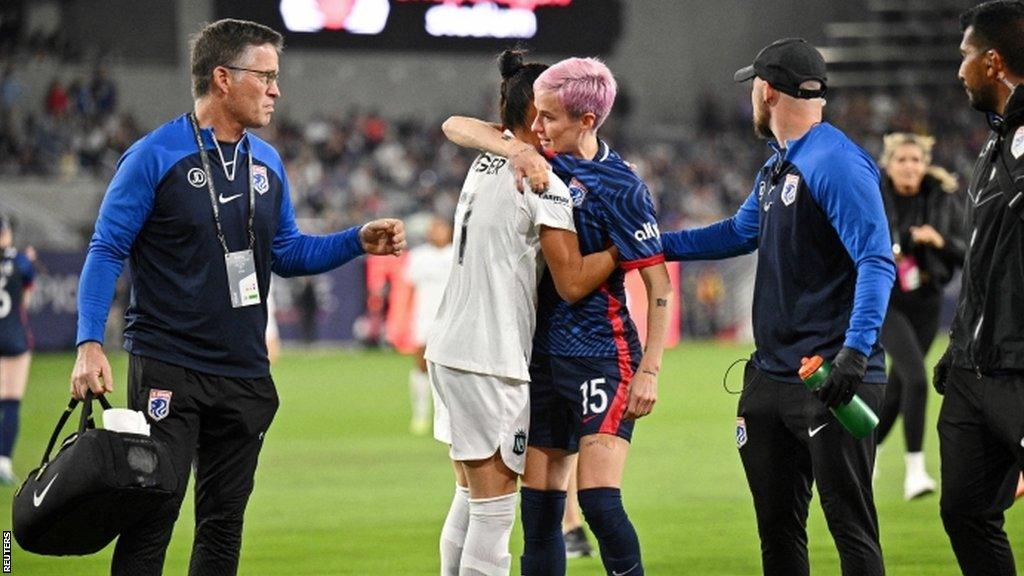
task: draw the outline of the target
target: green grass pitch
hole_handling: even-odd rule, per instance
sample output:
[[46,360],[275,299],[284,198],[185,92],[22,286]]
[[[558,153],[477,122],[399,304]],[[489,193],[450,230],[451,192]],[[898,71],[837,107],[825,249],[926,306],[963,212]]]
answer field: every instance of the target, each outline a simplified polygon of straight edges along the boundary
[[[437,538],[451,497],[453,482],[444,447],[429,438],[412,437],[408,432],[407,372],[412,361],[392,353],[331,351],[287,351],[274,370],[282,405],[266,439],[254,493],[247,510],[240,573],[248,575],[429,575],[438,573]],[[660,400],[653,414],[638,425],[622,491],[641,540],[648,575],[751,575],[760,573],[759,550],[752,506],[733,438],[737,397],[722,391],[722,373],[733,360],[749,354],[749,347],[688,343],[666,353],[660,384]],[[876,493],[888,573],[897,576],[958,574],[956,564],[939,520],[937,495],[910,503],[902,501],[902,440],[898,428],[880,458]],[[15,457],[16,470],[22,475],[35,466],[65,401],[72,355],[37,355],[23,407],[22,430]],[[14,545],[13,575],[94,575],[108,573],[111,547],[91,557],[49,558],[28,554]],[[808,522],[813,574],[839,574],[838,559],[816,499]],[[165,565],[167,574],[185,574],[192,537],[193,515],[191,493],[183,507]],[[1024,557],[1024,501],[1009,512],[1006,526],[1019,558]],[[929,471],[938,477],[937,441],[934,426],[940,400],[933,392],[929,407],[930,424],[926,441]],[[575,575],[603,575],[598,558],[570,560],[568,572]],[[114,357],[116,404],[123,405],[125,386],[125,356]],[[0,489],[0,526],[9,530],[12,487]],[[521,533],[517,527],[512,537],[513,559],[521,552]],[[738,388],[742,370],[734,369],[729,380]]]

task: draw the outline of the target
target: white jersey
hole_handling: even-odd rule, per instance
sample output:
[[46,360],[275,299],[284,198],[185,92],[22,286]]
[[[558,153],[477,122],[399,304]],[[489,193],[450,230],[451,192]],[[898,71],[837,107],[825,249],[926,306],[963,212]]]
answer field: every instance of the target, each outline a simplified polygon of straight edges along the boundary
[[452,245],[438,247],[431,244],[425,244],[410,250],[406,277],[413,285],[415,298],[414,337],[417,344],[424,344],[441,302],[450,273],[453,255]]
[[455,216],[454,263],[436,320],[430,332],[424,357],[437,364],[466,371],[529,381],[528,369],[536,321],[537,287],[544,266],[539,237],[541,225],[575,232],[570,194],[564,183],[551,173],[548,191],[541,195],[516,191],[511,165],[505,157],[483,154],[474,161],[462,189]]

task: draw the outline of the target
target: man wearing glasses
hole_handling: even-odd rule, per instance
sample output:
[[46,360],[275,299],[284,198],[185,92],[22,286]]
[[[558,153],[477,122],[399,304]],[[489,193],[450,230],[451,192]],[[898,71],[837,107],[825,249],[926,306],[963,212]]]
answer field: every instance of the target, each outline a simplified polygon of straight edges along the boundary
[[131,264],[132,300],[126,313],[125,348],[130,354],[127,382],[129,407],[145,412],[154,437],[169,447],[178,479],[178,497],[120,535],[113,557],[112,575],[160,575],[166,550],[193,464],[195,468],[196,527],[189,573],[227,575],[237,573],[243,518],[263,440],[279,404],[270,372],[264,335],[267,321],[266,301],[271,271],[283,276],[318,274],[341,265],[363,253],[399,255],[406,245],[400,220],[382,219],[326,236],[303,235],[296,226],[287,178],[278,152],[246,129],[264,127],[270,122],[280,90],[277,84],[281,36],[274,30],[252,22],[223,20],[205,26],[192,40],[191,61],[194,110],[163,125],[133,145],[121,159],[103,201],[79,286],[78,356],[71,380],[71,394],[81,399],[89,389],[97,395],[113,391],[114,380],[101,343],[116,280],[127,257]]

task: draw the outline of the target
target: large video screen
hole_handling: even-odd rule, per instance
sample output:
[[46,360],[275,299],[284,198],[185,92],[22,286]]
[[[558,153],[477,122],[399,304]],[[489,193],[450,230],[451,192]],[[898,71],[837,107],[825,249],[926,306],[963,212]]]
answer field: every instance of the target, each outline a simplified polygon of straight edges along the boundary
[[612,53],[622,25],[622,11],[620,0],[216,0],[216,17],[221,18],[239,18],[257,21],[282,31],[289,47],[379,50],[492,52],[520,42],[533,50],[558,54],[599,55]]

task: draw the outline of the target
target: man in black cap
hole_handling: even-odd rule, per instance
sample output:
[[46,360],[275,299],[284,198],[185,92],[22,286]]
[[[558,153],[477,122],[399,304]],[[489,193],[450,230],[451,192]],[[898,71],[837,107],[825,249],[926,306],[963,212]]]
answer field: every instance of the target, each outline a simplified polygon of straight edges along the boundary
[[1024,87],[1024,2],[1003,0],[980,4],[961,15],[962,39],[959,75],[972,107],[987,114],[992,133],[977,160],[967,188],[967,223],[970,233],[959,300],[950,335],[950,345],[935,369],[934,386],[944,397],[938,424],[942,465],[941,517],[963,574],[1005,576],[1017,574],[1012,551],[1004,528],[1004,511],[1011,506],[1020,471],[1024,468],[1024,252]]
[[[818,51],[799,38],[776,41],[761,51],[752,65],[738,71],[733,78],[738,82],[752,80],[753,124],[758,137],[767,139],[774,153],[756,175],[752,192],[735,216],[703,228],[662,234],[662,242],[667,260],[722,259],[759,250],[753,314],[756,349],[747,366],[737,414],[736,441],[753,497],[761,542],[763,570],[766,575],[800,576],[809,574],[806,524],[812,484],[816,482],[828,525],[836,542],[844,575],[873,576],[884,574],[871,481],[875,455],[874,434],[858,440],[845,430],[828,409],[849,403],[855,392],[876,412],[882,403],[886,379],[883,352],[877,341],[895,274],[875,161],[822,117],[827,78],[824,60]],[[798,376],[802,358],[818,355],[831,362],[831,371],[824,385],[812,395]]]

